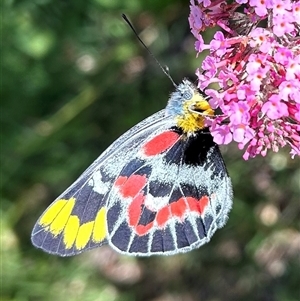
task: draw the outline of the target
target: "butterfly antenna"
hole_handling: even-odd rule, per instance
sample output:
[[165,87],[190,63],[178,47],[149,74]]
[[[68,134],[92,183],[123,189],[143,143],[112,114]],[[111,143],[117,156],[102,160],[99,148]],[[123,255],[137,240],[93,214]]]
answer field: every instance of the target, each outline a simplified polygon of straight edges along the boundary
[[137,38],[141,43],[150,55],[155,61],[161,69],[165,75],[169,78],[174,86],[177,87],[177,85],[172,78],[168,71],[168,69],[164,68],[154,55],[150,50],[139,36],[137,32],[125,14],[122,14],[122,17],[130,27],[136,36]]

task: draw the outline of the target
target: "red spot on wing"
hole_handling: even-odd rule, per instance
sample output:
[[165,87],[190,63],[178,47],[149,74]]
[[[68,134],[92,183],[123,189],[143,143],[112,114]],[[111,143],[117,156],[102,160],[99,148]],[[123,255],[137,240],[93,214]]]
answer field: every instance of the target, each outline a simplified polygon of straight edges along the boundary
[[200,197],[202,198],[198,200],[194,198],[190,197],[187,198],[187,200],[189,208],[190,211],[197,212],[200,214],[202,214],[204,211],[209,201],[209,198],[207,196],[203,196],[204,197]]
[[203,196],[199,201],[199,211],[201,215],[204,211],[209,202],[209,197],[207,196]]
[[154,156],[163,152],[168,149],[175,144],[178,140],[180,136],[179,134],[173,131],[166,131],[159,134],[146,143],[142,146],[143,151],[146,156]]
[[121,195],[125,198],[131,197],[134,198],[140,191],[145,185],[147,181],[147,179],[146,175],[132,175],[129,177],[119,176],[114,185],[119,188],[119,191]]
[[129,225],[135,227],[138,223],[141,215],[142,205],[144,201],[145,197],[143,194],[139,193],[132,201],[129,206],[128,209],[129,221]]
[[135,229],[137,234],[141,236],[147,234],[147,233],[153,226],[153,222],[148,223],[150,224],[144,225],[137,225],[137,227]]
[[116,179],[118,180],[116,180],[114,185],[117,186],[122,186],[125,182],[127,179],[127,177],[125,177],[121,176]]
[[201,213],[200,211],[199,204],[198,200],[194,198],[190,197],[188,197],[187,200],[188,206],[190,211],[194,212],[198,212]]
[[185,213],[187,208],[186,201],[184,198],[180,198],[178,201],[174,202],[173,201],[170,205],[171,212],[173,216],[177,216],[177,217],[181,218],[183,217]]
[[147,233],[153,226],[153,221],[146,225],[141,225],[137,223],[139,222],[142,212],[142,205],[145,199],[145,197],[143,194],[139,193],[132,201],[129,206],[128,209],[128,216],[129,218],[128,222],[130,226],[134,228],[137,235],[141,236],[147,234]]
[[[132,175],[127,180],[127,177],[120,177],[116,180],[115,185],[119,186],[120,192],[124,197],[131,197],[132,200],[128,207],[128,222],[129,226],[133,227],[137,235],[141,236],[147,234],[151,228],[152,229],[154,225],[154,220],[146,225],[139,224],[140,218],[142,215],[142,210],[145,199],[145,195],[141,191],[145,184],[147,180],[145,176],[136,175]],[[204,211],[209,202],[209,196],[202,196],[199,200],[195,198],[191,197],[182,198],[165,206],[159,210],[157,212],[155,219],[156,224],[159,228],[163,228],[168,222],[170,218],[175,217],[183,220],[188,213],[193,212],[198,213],[200,216]]]
[[158,211],[156,217],[156,221],[159,227],[163,227],[171,216],[171,214],[169,206],[166,206],[164,207]]
[[186,214],[190,212],[194,212],[199,214],[200,216],[204,211],[209,202],[209,197],[207,196],[203,196],[198,200],[192,197],[181,198],[178,200],[166,206],[165,206],[158,211],[155,219],[157,224],[160,228],[163,228],[170,218],[175,217],[175,216],[183,220]]

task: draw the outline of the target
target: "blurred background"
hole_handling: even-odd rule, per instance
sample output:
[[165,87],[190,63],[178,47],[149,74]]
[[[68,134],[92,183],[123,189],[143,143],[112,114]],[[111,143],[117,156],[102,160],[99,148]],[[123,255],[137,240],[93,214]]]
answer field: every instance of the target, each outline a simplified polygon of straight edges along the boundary
[[[139,121],[164,107],[173,88],[171,83],[141,46],[121,17],[121,13],[127,14],[145,42],[163,65],[167,65],[176,83],[186,76],[195,81],[194,74],[202,59],[194,53],[194,40],[188,26],[189,2],[181,0],[124,1],[96,0],[55,1],[47,0],[4,0],[2,4],[1,119],[1,292],[3,301],[69,300],[102,301],[167,301],[230,300],[293,301],[300,300],[299,285],[300,281],[299,181],[300,177],[299,158],[291,160],[287,150],[268,154],[267,158],[258,158],[245,162],[235,144],[221,148],[234,186],[234,205],[227,225],[216,233],[209,244],[189,253],[168,257],[137,258],[118,255],[108,247],[99,248],[72,258],[60,258],[46,254],[31,245],[30,236],[33,225],[47,206],[81,174],[106,147],[120,135]],[[207,40],[213,33],[207,32]]]

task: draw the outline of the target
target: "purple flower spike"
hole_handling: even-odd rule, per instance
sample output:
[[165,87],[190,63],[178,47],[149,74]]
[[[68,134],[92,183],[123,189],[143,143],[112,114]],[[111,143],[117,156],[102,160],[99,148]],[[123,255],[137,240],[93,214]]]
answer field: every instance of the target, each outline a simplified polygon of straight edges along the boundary
[[[291,0],[263,0],[209,1],[191,0],[191,10],[189,18],[191,30],[196,39],[195,45],[197,53],[208,49],[210,53],[204,60],[201,67],[196,72],[199,81],[198,87],[203,90],[211,97],[210,103],[213,108],[220,108],[223,114],[207,121],[215,142],[219,144],[227,144],[233,141],[237,142],[240,149],[246,149],[243,156],[245,160],[259,155],[265,156],[269,150],[276,152],[284,146],[289,146],[291,157],[300,156],[300,6],[300,2]],[[211,42],[206,45],[201,35],[207,28],[220,26],[223,31],[217,31]],[[216,91],[207,87],[213,83],[220,88]]]

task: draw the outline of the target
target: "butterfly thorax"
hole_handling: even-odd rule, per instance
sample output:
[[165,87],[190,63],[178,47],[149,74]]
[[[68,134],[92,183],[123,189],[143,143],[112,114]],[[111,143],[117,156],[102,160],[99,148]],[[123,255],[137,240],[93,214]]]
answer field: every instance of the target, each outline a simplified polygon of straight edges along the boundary
[[194,133],[199,130],[205,129],[205,116],[210,116],[214,115],[214,112],[205,98],[200,94],[195,86],[189,80],[185,79],[178,86],[175,92],[172,93],[166,108],[166,114],[169,115],[174,116],[175,121],[177,126],[182,129],[184,133],[190,134]]

